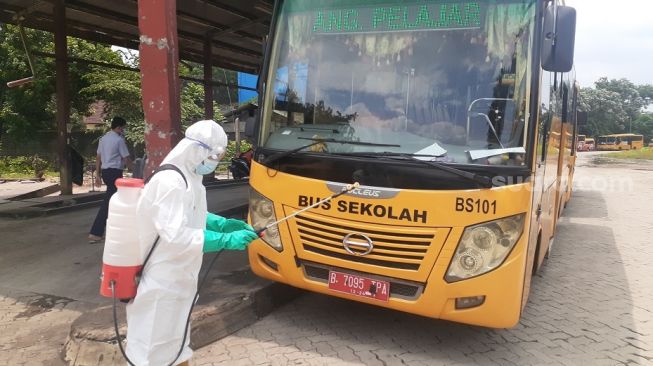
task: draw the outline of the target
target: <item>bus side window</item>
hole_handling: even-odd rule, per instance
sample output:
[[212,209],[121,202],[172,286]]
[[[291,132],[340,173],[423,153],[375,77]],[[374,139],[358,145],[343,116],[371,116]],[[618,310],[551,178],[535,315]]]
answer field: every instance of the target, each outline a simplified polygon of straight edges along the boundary
[[[573,84],[573,91],[571,96],[572,114],[571,116],[573,124],[573,141],[577,141],[579,136],[578,131],[578,122],[577,118],[578,108],[578,84]],[[572,155],[576,155],[577,145],[572,148]]]
[[540,161],[545,161],[546,155],[548,137],[551,121],[555,112],[555,102],[557,98],[555,85],[556,83],[554,79],[557,75],[554,73],[543,71],[542,76],[541,101],[541,106],[539,119],[538,134],[537,151],[540,156]]
[[569,122],[568,115],[568,86],[566,82],[563,84],[562,93],[562,122],[564,123]]

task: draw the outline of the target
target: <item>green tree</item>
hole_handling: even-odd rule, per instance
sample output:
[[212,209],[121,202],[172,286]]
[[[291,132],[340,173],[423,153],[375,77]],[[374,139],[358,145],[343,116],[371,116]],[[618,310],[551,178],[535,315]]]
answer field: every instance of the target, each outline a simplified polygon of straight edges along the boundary
[[[128,121],[127,140],[135,146],[138,155],[142,155],[142,146],[144,130],[144,116],[141,97],[141,85],[140,74],[136,71],[115,69],[99,66],[92,66],[93,72],[86,74],[84,78],[88,85],[79,92],[96,101],[102,100],[105,104],[105,121],[107,130],[113,116],[121,116]],[[138,56],[131,54],[122,54],[118,52],[113,52],[114,59],[112,63],[138,68]]]
[[[0,34],[0,138],[6,133],[18,141],[24,141],[35,131],[47,129],[52,125],[55,105],[53,98],[55,89],[54,82],[54,64],[43,59],[35,59],[34,67],[37,78],[30,84],[11,89],[6,87],[7,82],[31,76],[30,70],[17,27],[8,24],[3,26]],[[26,30],[30,47],[47,52],[53,52],[53,40],[51,35],[41,32]]]
[[[68,37],[68,55],[78,58],[97,61],[123,67],[128,66],[135,70],[116,69],[80,62],[69,62],[69,82],[71,102],[71,122],[74,128],[80,128],[83,117],[90,114],[90,105],[97,101],[104,101],[107,130],[112,116],[120,115],[128,121],[127,139],[136,149],[137,155],[142,155],[145,126],[142,99],[140,74],[134,71],[139,68],[139,59],[136,53],[115,51],[109,46]],[[25,141],[34,137],[34,131],[54,130],[56,125],[55,59],[37,57],[35,61],[36,78],[34,82],[20,87],[11,89],[0,87],[0,137],[5,133],[17,141]],[[10,81],[30,76],[29,67],[17,26],[5,25],[0,31],[0,86]],[[181,122],[183,128],[204,117],[204,91],[201,83],[183,82],[181,88]],[[53,34],[41,31],[26,29],[29,49],[50,53],[54,52]],[[218,88],[213,106],[216,120],[222,120],[218,105],[227,105],[236,100],[237,92],[236,88]],[[203,70],[200,64],[184,62],[180,67],[180,74],[201,79]],[[215,68],[214,73],[217,80],[236,83],[236,72]]]
[[612,133],[623,132],[627,121],[627,115],[623,107],[622,102],[618,93],[603,89],[585,88],[581,88],[580,108],[588,113],[588,123],[579,131],[590,136],[595,136]]
[[644,98],[646,104],[649,105],[653,104],[653,84],[645,84],[647,85],[642,85],[638,86],[638,91],[641,97]]
[[613,133],[636,132],[636,121],[644,109],[651,101],[648,95],[653,92],[651,85],[642,85],[638,86],[626,79],[608,79],[604,77],[596,81],[594,88],[581,88],[580,108],[588,112],[588,124],[580,129],[581,133],[593,136]]
[[[34,82],[15,88],[4,88],[7,82],[29,76],[31,73],[17,26],[5,25],[0,32],[0,86],[0,101],[2,105],[0,112],[0,136],[5,133],[18,142],[32,139],[35,131],[54,130],[56,125],[55,116],[56,111],[55,60],[51,58],[34,57],[34,65],[36,76]],[[139,94],[134,94],[134,88],[139,89],[137,73],[114,70],[78,62],[70,62],[68,83],[70,95],[71,113],[70,121],[74,128],[80,128],[83,117],[90,114],[90,104],[102,99],[111,103],[111,108],[121,109],[126,112],[133,110],[133,98]],[[68,37],[68,56],[99,61],[121,66],[125,65],[120,55],[108,46]],[[28,48],[48,53],[54,52],[53,35],[42,31],[26,29]]]
[[641,112],[643,107],[647,104],[644,99],[641,97],[637,86],[625,78],[608,80],[608,79],[604,77],[595,82],[596,89],[600,89],[610,91],[618,94],[621,102],[623,111],[627,114],[629,122],[635,120]]
[[652,138],[653,140],[653,113],[646,113],[640,115],[633,123],[633,132],[638,133],[644,135],[645,147]]
[[[213,97],[215,102],[221,109],[226,111],[233,107],[233,105],[237,103],[238,93],[238,89],[224,86],[213,86]],[[180,62],[179,72],[181,76],[187,76],[199,79],[203,79],[203,65],[193,62]],[[228,83],[238,85],[237,72],[229,70],[213,67],[213,79],[219,82]]]

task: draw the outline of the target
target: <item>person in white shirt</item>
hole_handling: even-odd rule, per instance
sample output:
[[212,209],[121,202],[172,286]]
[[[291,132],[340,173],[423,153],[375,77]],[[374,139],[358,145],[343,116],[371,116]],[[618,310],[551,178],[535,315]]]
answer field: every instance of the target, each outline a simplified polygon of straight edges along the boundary
[[101,240],[105,232],[109,201],[111,197],[117,190],[115,183],[116,180],[123,177],[123,170],[125,165],[131,170],[133,166],[124,138],[124,133],[126,125],[126,121],[120,117],[113,117],[111,125],[111,131],[108,132],[100,139],[97,151],[96,166],[96,184],[99,188],[103,180],[107,187],[104,200],[97,214],[88,238],[90,243],[95,243]]

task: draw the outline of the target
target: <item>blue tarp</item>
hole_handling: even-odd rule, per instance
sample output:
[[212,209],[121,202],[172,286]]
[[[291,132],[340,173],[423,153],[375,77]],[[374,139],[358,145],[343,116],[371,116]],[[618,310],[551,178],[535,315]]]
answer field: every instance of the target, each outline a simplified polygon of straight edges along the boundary
[[[238,82],[239,86],[243,86],[247,87],[256,88],[256,85],[258,77],[257,75],[250,74],[239,72],[238,75]],[[239,89],[238,94],[238,103],[241,104],[257,96],[257,92],[249,90]]]

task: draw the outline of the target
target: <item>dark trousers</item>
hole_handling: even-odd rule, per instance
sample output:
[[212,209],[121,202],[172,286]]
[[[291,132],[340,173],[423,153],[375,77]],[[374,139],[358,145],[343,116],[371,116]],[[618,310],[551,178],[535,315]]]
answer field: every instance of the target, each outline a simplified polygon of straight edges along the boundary
[[99,211],[98,212],[90,232],[90,234],[97,236],[103,236],[105,231],[108,214],[108,209],[110,198],[117,190],[115,183],[116,180],[123,177],[123,171],[120,169],[109,168],[101,170],[102,179],[107,187],[106,194]]

